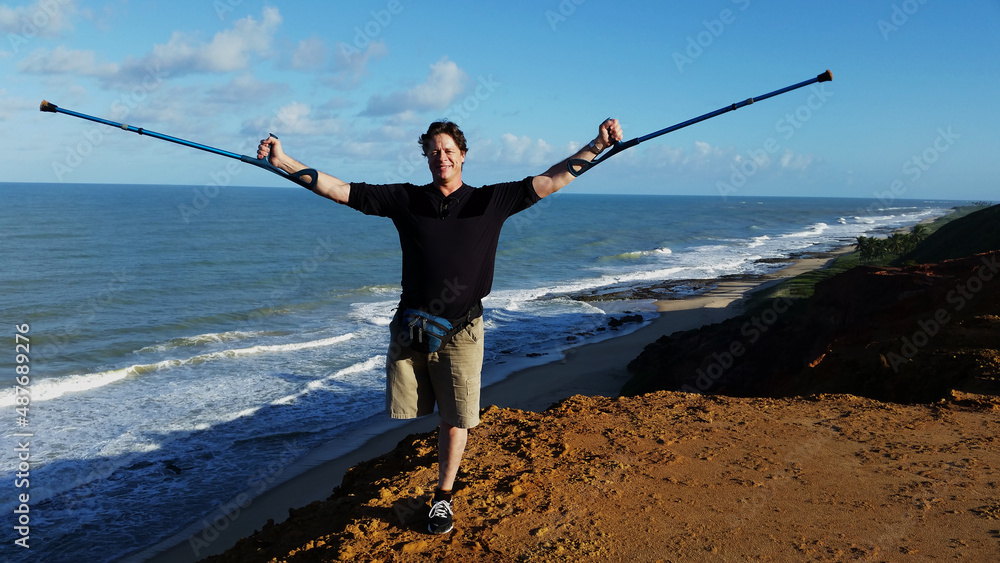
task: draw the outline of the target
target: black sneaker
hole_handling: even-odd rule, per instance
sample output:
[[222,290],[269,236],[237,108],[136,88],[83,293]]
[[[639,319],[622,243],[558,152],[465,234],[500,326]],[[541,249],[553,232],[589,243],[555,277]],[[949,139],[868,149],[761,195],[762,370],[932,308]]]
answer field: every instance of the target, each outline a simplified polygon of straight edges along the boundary
[[431,534],[445,534],[453,530],[453,514],[451,502],[446,500],[438,500],[432,504],[429,515],[429,520],[428,529]]

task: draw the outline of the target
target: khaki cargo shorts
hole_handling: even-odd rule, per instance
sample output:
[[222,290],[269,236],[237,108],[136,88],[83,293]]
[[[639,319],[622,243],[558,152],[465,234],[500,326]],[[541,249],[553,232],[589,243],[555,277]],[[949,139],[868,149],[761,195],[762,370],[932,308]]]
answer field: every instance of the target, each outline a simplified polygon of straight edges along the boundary
[[457,428],[472,428],[479,424],[481,376],[484,354],[483,335],[483,320],[481,316],[456,335],[438,352],[427,354],[416,352],[399,343],[398,335],[401,322],[398,313],[390,325],[390,343],[387,361],[386,403],[390,416],[395,419],[410,419],[432,414],[436,403],[441,420]]

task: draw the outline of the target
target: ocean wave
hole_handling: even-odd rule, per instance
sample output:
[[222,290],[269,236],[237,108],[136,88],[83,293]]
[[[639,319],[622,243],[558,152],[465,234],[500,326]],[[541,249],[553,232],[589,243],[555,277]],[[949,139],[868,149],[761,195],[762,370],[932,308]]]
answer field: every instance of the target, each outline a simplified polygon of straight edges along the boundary
[[306,385],[304,389],[296,393],[290,394],[273,401],[270,404],[275,406],[292,404],[298,399],[310,393],[324,388],[331,382],[341,379],[348,376],[365,373],[379,368],[385,365],[386,356],[382,355],[377,355],[356,363],[341,369],[326,377],[311,381]]
[[[97,373],[74,375],[35,381],[32,386],[32,403],[49,401],[71,393],[78,393],[104,387],[129,378],[153,372],[184,366],[197,365],[212,361],[264,354],[291,352],[331,346],[350,340],[355,337],[355,332],[318,340],[286,344],[268,345],[260,345],[237,349],[232,349],[198,355],[185,359],[169,359],[147,364],[141,364]],[[6,392],[0,398],[0,407],[9,407],[14,406],[16,398],[15,392]]]
[[357,303],[351,304],[351,310],[350,317],[353,322],[363,324],[369,324],[380,327],[387,327],[390,323],[395,313],[395,310],[398,305],[398,292],[395,300]]
[[496,291],[483,302],[512,311],[523,311],[525,303],[545,298],[549,298],[602,288],[646,282],[685,279],[710,279],[730,274],[745,273],[750,267],[749,256],[732,257],[718,254],[713,254],[703,261],[663,268],[612,273],[570,281],[526,291]]
[[860,224],[871,225],[881,224],[890,222],[896,219],[896,215],[869,215],[865,216],[855,216],[852,218]]
[[672,250],[670,248],[662,247],[651,250],[633,251],[605,257],[601,257],[600,260],[632,260],[650,256],[668,256],[673,254]]
[[822,235],[826,230],[830,228],[828,224],[824,222],[820,222],[811,226],[808,230],[791,233],[780,235],[783,238],[803,238]]
[[386,295],[398,295],[401,291],[401,286],[397,283],[382,284],[366,285],[358,287],[338,290],[336,297],[343,299],[345,298],[349,299],[353,296],[361,296],[367,298],[374,296],[376,297]]
[[270,336],[286,336],[287,332],[271,331],[229,331],[220,333],[210,333],[189,337],[174,338],[163,343],[145,347],[136,351],[137,354],[155,352],[165,352],[173,349],[193,347],[205,344],[224,343]]

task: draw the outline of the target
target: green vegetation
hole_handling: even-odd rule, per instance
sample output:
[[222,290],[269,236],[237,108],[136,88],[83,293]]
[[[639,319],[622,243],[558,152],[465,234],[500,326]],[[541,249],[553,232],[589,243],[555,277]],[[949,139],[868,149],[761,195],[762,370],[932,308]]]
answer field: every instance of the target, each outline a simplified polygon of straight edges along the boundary
[[[982,201],[977,201],[968,206],[955,207],[953,212],[937,219],[929,224],[919,224],[913,227],[909,233],[896,232],[886,238],[878,238],[861,236],[857,237],[856,251],[859,255],[860,263],[870,265],[910,265],[921,261],[914,259],[915,252],[920,245],[932,235],[948,224],[982,210],[991,206],[990,202]],[[965,256],[974,252],[962,252],[960,256]]]
[[927,225],[919,224],[913,227],[910,233],[896,232],[886,238],[879,238],[860,236],[856,238],[856,251],[862,264],[877,264],[884,265],[891,262],[890,258],[895,259],[914,250],[918,244],[924,241],[929,235]]
[[[908,263],[940,260],[939,253],[928,254],[941,244],[964,256],[1000,247],[1000,243],[993,241],[991,236],[984,236],[984,232],[992,232],[994,237],[1000,230],[995,227],[999,222],[1000,206],[988,207],[990,202],[974,202],[971,206],[956,207],[953,212],[928,224],[918,224],[908,233],[895,233],[887,238],[858,237],[855,252],[841,255],[825,268],[811,271],[754,292],[747,299],[745,310],[752,311],[767,304],[775,298],[805,299],[812,296],[816,284],[859,265],[887,265],[895,259],[895,263]],[[969,248],[957,242],[956,237],[961,240],[981,241],[985,249]],[[944,228],[956,220],[975,214],[970,221],[959,222],[960,229],[955,226]],[[925,254],[934,260],[922,260]]]
[[820,282],[859,265],[859,258],[858,253],[854,252],[837,256],[826,268],[818,269],[809,271],[771,286],[755,291],[748,297],[745,306],[745,311],[750,312],[754,311],[758,308],[769,306],[770,301],[778,298],[803,299],[812,296],[816,284]]

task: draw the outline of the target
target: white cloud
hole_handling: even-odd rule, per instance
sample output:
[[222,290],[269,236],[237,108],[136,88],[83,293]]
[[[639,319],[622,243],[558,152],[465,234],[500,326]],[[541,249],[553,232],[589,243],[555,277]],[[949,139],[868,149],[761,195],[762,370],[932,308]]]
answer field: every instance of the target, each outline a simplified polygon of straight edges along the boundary
[[78,12],[75,0],[38,0],[25,6],[11,8],[6,5],[0,5],[0,33],[6,34],[12,34],[17,37],[7,37],[9,41],[16,42],[18,38],[26,41],[35,37],[58,37],[65,31],[72,29],[71,17]]
[[155,45],[150,53],[143,57],[126,61],[122,66],[122,70],[113,80],[119,83],[132,83],[154,72],[164,75],[176,76],[197,73],[225,73],[249,69],[255,58],[270,57],[272,39],[282,21],[278,8],[265,7],[260,22],[251,16],[236,20],[231,28],[217,33],[208,43],[200,42],[195,35],[175,31],[167,43]]
[[408,96],[418,108],[441,109],[448,107],[456,97],[464,91],[468,75],[455,63],[444,58],[431,66],[431,72],[426,82],[417,86],[409,92]]
[[682,165],[691,159],[687,151],[681,148],[668,145],[660,145],[647,148],[647,153],[651,166],[658,167],[672,166],[674,167]]
[[26,56],[18,66],[18,71],[30,74],[74,74],[102,78],[112,77],[118,73],[119,65],[112,63],[102,63],[97,61],[95,53],[91,51],[72,50],[59,46],[52,50],[37,49]]
[[645,149],[645,158],[649,166],[659,168],[670,168],[676,171],[691,170],[711,170],[729,165],[735,158],[738,162],[740,155],[733,156],[732,150],[714,146],[702,141],[695,141],[692,147],[688,148],[676,147],[665,144],[653,144]]
[[385,96],[375,95],[369,99],[365,114],[373,116],[393,115],[409,111],[423,111],[442,110],[450,106],[455,99],[464,91],[469,79],[467,74],[454,62],[445,57],[431,65],[427,79],[422,83],[408,90],[391,93]]
[[150,53],[140,58],[131,58],[120,64],[100,61],[93,51],[72,50],[61,46],[51,50],[37,49],[25,57],[19,64],[19,71],[30,74],[64,74],[100,78],[108,85],[118,88],[145,86],[152,82],[160,83],[164,78],[194,73],[226,73],[249,69],[255,58],[269,56],[273,37],[282,20],[277,8],[265,8],[260,21],[248,16],[236,21],[231,28],[217,33],[209,42],[199,42],[194,35],[175,31],[167,43],[154,45]]
[[152,58],[158,60],[168,69],[180,71],[228,72],[248,68],[252,55],[264,56],[268,54],[272,37],[282,20],[277,8],[264,8],[262,21],[258,22],[250,15],[235,22],[233,28],[217,33],[209,43],[201,45],[185,34],[175,32],[167,44],[157,45],[153,48]]
[[736,154],[732,159],[733,164],[738,167],[744,163],[749,163],[745,166],[751,166],[757,170],[764,170],[769,169],[773,161],[767,153],[759,153],[752,156],[740,154]]
[[333,66],[332,73],[326,80],[331,86],[341,89],[348,89],[357,86],[361,79],[368,74],[367,65],[372,60],[382,58],[388,54],[388,49],[383,42],[373,41],[367,45],[363,52],[352,45],[338,41],[334,50]]
[[342,156],[364,161],[381,159],[385,157],[385,146],[383,143],[371,141],[361,142],[348,140],[338,146],[338,150]]
[[[553,164],[557,157],[554,153],[554,148],[548,143],[542,139],[532,139],[526,136],[519,137],[509,133],[504,133],[500,139],[500,144],[493,155],[495,160],[504,164],[542,166]],[[562,154],[559,158],[566,156]]]
[[320,38],[316,37],[312,37],[300,41],[296,49],[292,55],[290,66],[295,69],[301,69],[312,70],[320,68],[324,65],[327,57],[327,52],[325,42]]
[[341,129],[341,123],[334,117],[322,114],[318,115],[314,114],[312,106],[299,102],[293,102],[285,106],[281,107],[273,117],[262,116],[245,122],[243,128],[244,132],[248,134],[261,134],[269,132],[277,134],[292,134],[316,136],[326,136],[338,134]]
[[812,155],[805,155],[795,154],[791,149],[787,149],[782,155],[780,161],[781,168],[785,170],[805,171],[813,164],[814,158]]
[[286,93],[290,90],[287,84],[259,81],[250,72],[236,75],[229,83],[209,89],[207,93],[208,101],[219,103],[248,103],[252,105],[256,105],[276,95]]
[[211,117],[214,113],[214,108],[196,102],[199,98],[199,89],[193,86],[167,88],[158,95],[152,95],[155,89],[162,88],[163,84],[158,84],[134,97],[130,93],[121,97],[111,106],[111,119],[131,122],[134,126],[141,124],[148,126],[152,124],[161,124],[169,126],[171,132],[185,131],[183,132],[198,131],[201,118]]
[[22,99],[9,96],[6,90],[0,89],[0,121],[4,121],[37,108],[37,104],[28,102]]

